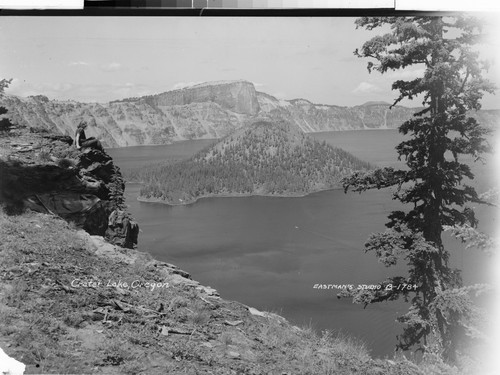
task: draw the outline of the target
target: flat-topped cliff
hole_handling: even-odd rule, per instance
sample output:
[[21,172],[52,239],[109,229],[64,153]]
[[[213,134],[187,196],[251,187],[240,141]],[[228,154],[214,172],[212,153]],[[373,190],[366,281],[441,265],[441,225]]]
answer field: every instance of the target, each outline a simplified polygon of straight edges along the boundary
[[223,108],[236,113],[248,115],[256,115],[260,110],[254,85],[246,81],[230,81],[228,82],[222,82],[211,84],[202,84],[177,90],[169,91],[157,95],[147,96],[140,98],[139,102],[143,101],[149,105],[158,107],[181,106],[188,105],[194,103],[215,103],[219,105]]

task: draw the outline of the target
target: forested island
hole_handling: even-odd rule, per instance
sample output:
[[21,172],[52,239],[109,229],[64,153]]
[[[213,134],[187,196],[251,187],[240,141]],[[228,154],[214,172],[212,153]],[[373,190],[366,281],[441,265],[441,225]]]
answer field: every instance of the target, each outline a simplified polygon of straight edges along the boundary
[[146,201],[158,201],[170,204],[184,204],[191,203],[202,197],[221,196],[263,195],[280,196],[302,196],[313,192],[340,187],[340,180],[355,171],[363,171],[373,168],[370,164],[359,159],[344,150],[311,139],[296,126],[283,121],[272,122],[259,121],[241,129],[224,138],[220,142],[201,151],[189,159],[173,165],[151,165],[142,169],[136,177],[143,182],[139,199]]

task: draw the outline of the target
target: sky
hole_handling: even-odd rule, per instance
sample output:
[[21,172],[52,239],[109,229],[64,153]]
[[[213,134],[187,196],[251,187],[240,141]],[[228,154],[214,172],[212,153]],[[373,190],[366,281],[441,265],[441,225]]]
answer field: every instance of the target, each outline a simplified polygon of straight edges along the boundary
[[[391,83],[397,79],[410,79],[423,73],[423,69],[417,66],[382,75],[376,72],[369,74],[366,68],[367,60],[354,56],[353,51],[377,33],[355,28],[354,18],[306,18],[292,17],[286,18],[130,17],[10,17],[0,17],[0,78],[14,79],[6,93],[22,96],[43,94],[52,99],[88,102],[104,102],[129,97],[155,94],[201,82],[244,79],[253,82],[257,89],[282,99],[304,98],[319,104],[351,106],[374,100],[392,102],[398,94],[391,90]],[[500,42],[496,37],[500,26],[490,18],[486,30],[491,36],[481,48],[482,58],[500,61],[496,56],[500,50]],[[488,94],[483,100],[483,109],[500,108],[499,98]],[[494,64],[489,78],[498,81],[500,69]],[[401,103],[410,106],[421,106],[421,100]]]

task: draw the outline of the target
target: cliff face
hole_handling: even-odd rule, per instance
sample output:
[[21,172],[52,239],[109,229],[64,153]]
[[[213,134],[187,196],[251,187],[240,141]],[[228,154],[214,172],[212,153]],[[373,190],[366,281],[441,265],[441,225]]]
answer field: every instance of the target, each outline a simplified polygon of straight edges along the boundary
[[259,111],[259,106],[254,85],[246,81],[238,81],[234,82],[223,82],[211,84],[202,84],[183,89],[166,92],[158,95],[150,96],[145,97],[141,100],[154,107],[165,106],[179,106],[188,105],[194,103],[206,103],[210,102],[218,104],[222,108],[237,113],[249,115],[256,115]]
[[[305,99],[281,100],[265,93],[256,91],[252,83],[244,81],[206,83],[178,90],[169,91],[161,94],[120,100],[102,104],[51,100],[41,95],[24,98],[4,95],[1,99],[0,105],[5,106],[13,123],[30,128],[44,129],[73,137],[76,126],[81,120],[86,120],[89,124],[86,135],[97,137],[107,147],[116,147],[153,144],[167,144],[178,140],[221,138],[255,120],[285,120],[296,125],[305,132],[318,132],[323,131],[395,128],[412,116],[417,109],[399,106],[389,109],[389,103],[371,102],[359,106],[349,107],[315,104]],[[500,116],[499,111],[480,111],[472,115],[489,128],[496,125]]]
[[43,96],[37,96],[22,98],[7,95],[1,98],[1,104],[8,109],[8,114],[13,123],[31,128],[53,131],[73,137],[77,124],[82,120],[86,120],[89,126],[86,132],[88,136],[96,137],[107,147],[117,147],[150,144],[167,144],[178,140],[217,138],[223,137],[244,124],[246,120],[259,113],[259,105],[253,84],[243,81],[211,85],[200,85],[190,88],[172,91],[157,95],[126,99],[105,104],[52,101]]
[[119,169],[113,162],[110,156],[98,150],[90,149],[78,150],[73,146],[71,137],[42,133],[19,133],[12,136],[0,138],[0,202],[7,212],[16,213],[29,209],[33,211],[51,214],[60,217],[91,234],[104,236],[109,242],[123,247],[132,248],[137,244],[138,226],[127,212],[124,203],[124,192],[125,184]]
[[270,116],[282,118],[297,125],[305,132],[314,132],[344,130],[381,129],[386,129],[395,128],[411,117],[415,113],[415,109],[399,106],[389,109],[390,105],[386,103],[368,104],[352,107],[344,107],[329,105],[314,104],[304,99],[297,99],[289,101],[280,101],[270,96],[259,93],[259,100],[262,104],[262,107],[268,108]]

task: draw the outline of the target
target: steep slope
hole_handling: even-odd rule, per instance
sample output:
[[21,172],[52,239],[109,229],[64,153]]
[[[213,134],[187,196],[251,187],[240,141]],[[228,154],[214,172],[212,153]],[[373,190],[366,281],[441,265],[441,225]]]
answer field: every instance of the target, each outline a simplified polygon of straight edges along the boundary
[[145,251],[126,249],[106,243],[102,238],[71,229],[67,223],[50,215],[31,213],[8,217],[0,210],[0,333],[0,347],[10,356],[26,365],[26,374],[215,374],[219,375],[316,374],[375,375],[379,374],[400,375],[446,374],[427,370],[422,364],[416,365],[403,358],[391,360],[372,359],[365,345],[343,334],[323,330],[321,338],[310,328],[298,328],[280,316],[220,298],[216,291],[193,280],[188,273],[168,263],[155,260]]
[[[111,147],[156,144],[167,144],[178,140],[221,138],[259,118],[268,120],[279,119],[295,124],[304,132],[318,132],[323,131],[395,128],[412,116],[417,109],[398,106],[391,109],[388,103],[380,102],[369,102],[359,106],[349,107],[315,104],[305,99],[281,100],[262,92],[257,92],[252,82],[242,81],[207,82],[206,83],[155,95],[123,99],[101,104],[51,100],[41,95],[26,98],[4,95],[0,100],[2,105],[8,109],[8,115],[14,123],[30,128],[43,129],[65,135],[73,136],[77,124],[84,119],[89,123],[88,136],[98,137],[106,147]],[[499,111],[480,111],[472,115],[491,128],[496,125],[500,116]]]
[[[421,108],[410,108],[399,105],[391,108],[389,103],[378,101],[370,101],[358,106],[346,107],[331,105],[315,104],[305,99],[281,100],[262,92],[257,92],[257,96],[260,106],[268,117],[284,119],[297,125],[306,133],[315,132],[346,130],[387,129],[394,129],[412,117]],[[470,114],[486,127],[491,128],[496,127],[500,120],[500,110],[481,110]]]
[[266,94],[258,93],[259,102],[261,102],[263,107],[268,108],[270,117],[278,118],[282,118],[297,125],[305,132],[313,132],[341,130],[382,129],[395,128],[411,117],[416,109],[399,106],[389,109],[390,105],[385,103],[368,103],[363,105],[352,107],[345,107],[330,105],[315,104],[305,99],[296,99],[288,101],[281,101]]
[[81,120],[86,120],[89,124],[87,135],[97,137],[107,147],[117,147],[150,144],[167,144],[175,141],[189,139],[218,138],[223,137],[244,124],[246,119],[260,112],[253,84],[245,81],[234,81],[205,85],[199,85],[183,89],[166,92],[161,94],[136,98],[130,98],[103,104],[93,103],[80,103],[72,101],[55,101],[41,95],[24,98],[6,95],[1,98],[1,102],[8,110],[9,116],[14,123],[25,127],[53,131],[72,137],[77,125]]
[[192,202],[201,197],[210,196],[241,195],[268,195],[291,196],[302,195],[316,191],[338,187],[341,178],[348,175],[355,170],[365,170],[370,168],[369,164],[361,161],[350,154],[340,149],[335,149],[325,143],[320,143],[307,137],[294,125],[283,121],[275,122],[259,121],[241,129],[186,161],[174,165],[152,166],[143,170],[141,177],[144,183],[141,193],[142,199],[161,200],[171,204],[183,204]]
[[166,144],[176,141],[190,139],[216,138],[225,136],[235,129],[235,124],[242,124],[246,116],[223,109],[220,105],[211,102],[203,103],[193,103],[181,106],[166,106],[158,107],[150,105],[144,101],[134,102],[117,102],[106,104],[49,101],[46,97],[37,97],[21,98],[9,96],[5,96],[2,101],[3,105],[7,108],[13,123],[30,128],[57,132],[64,135],[73,136],[77,125],[82,120],[86,120],[89,125],[86,133],[101,140],[105,147],[118,147],[151,144]]

